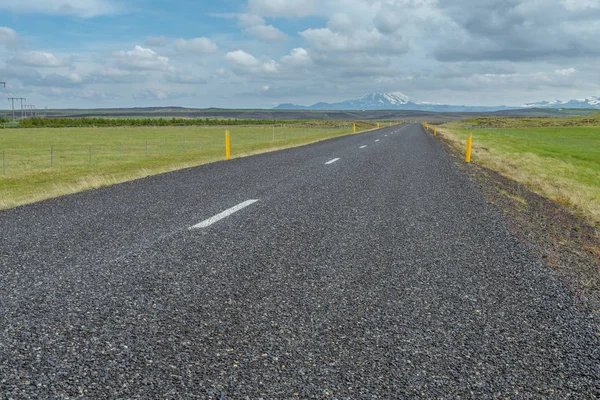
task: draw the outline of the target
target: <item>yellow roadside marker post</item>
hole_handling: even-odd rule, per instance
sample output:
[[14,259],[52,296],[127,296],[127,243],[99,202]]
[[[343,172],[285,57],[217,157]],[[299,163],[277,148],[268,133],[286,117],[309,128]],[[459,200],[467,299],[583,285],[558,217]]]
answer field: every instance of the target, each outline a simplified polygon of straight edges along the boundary
[[353,133],[356,134],[357,132],[356,124],[354,124],[353,127]]
[[226,131],[226,160],[229,160],[231,156],[231,148],[230,135],[229,131]]
[[466,163],[470,163],[471,161],[472,140],[472,136],[470,136],[467,141],[466,157],[465,159]]
[[437,127],[434,127],[434,136],[438,135],[437,134]]

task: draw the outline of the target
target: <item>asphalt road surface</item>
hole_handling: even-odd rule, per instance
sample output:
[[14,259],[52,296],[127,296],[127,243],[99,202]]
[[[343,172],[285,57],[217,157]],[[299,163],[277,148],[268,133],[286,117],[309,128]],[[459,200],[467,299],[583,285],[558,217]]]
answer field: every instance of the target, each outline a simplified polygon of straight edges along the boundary
[[212,164],[0,212],[0,398],[286,399],[511,398],[591,399],[600,395],[600,340],[598,328],[558,278],[529,256],[526,248],[508,232],[500,217],[440,147],[419,125],[402,125],[331,140],[299,148]]

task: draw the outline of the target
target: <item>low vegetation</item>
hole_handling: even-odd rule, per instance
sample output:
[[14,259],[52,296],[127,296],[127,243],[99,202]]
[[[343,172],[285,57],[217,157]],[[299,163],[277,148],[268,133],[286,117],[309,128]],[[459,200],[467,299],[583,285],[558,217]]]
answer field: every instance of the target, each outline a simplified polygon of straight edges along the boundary
[[[271,125],[296,125],[304,122],[298,120],[280,121],[253,119],[234,119],[196,118],[192,119],[188,118],[112,118],[91,117],[87,118],[29,118],[20,120],[17,127],[24,128],[43,128],[92,127],[144,127],[148,126],[152,127],[169,126],[221,126],[225,124],[229,126],[247,126],[252,125],[256,126]],[[331,122],[328,121],[319,121],[320,126],[324,126]]]
[[[283,125],[248,126],[118,127],[7,129],[0,131],[0,169],[0,210],[49,198],[174,170],[224,159],[225,131],[231,132],[232,157],[239,157],[257,153],[296,146],[352,133],[352,122],[307,121],[303,123],[291,123]],[[376,123],[357,122],[357,130],[364,131],[377,127]]]
[[446,124],[438,128],[438,132],[455,146],[464,150],[466,139],[473,135],[473,161],[489,168],[526,185],[535,192],[571,208],[594,224],[600,225],[600,113],[588,117],[568,118],[481,118]]

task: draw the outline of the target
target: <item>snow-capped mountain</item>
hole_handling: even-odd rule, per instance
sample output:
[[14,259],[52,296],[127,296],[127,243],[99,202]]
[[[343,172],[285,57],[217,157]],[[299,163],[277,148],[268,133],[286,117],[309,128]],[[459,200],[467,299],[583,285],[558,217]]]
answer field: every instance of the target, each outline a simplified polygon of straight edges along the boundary
[[591,96],[583,99],[576,99],[567,101],[563,101],[557,100],[553,102],[549,102],[545,101],[534,103],[529,103],[522,106],[524,108],[585,108],[583,109],[593,108],[600,109],[600,98],[598,97]]
[[460,111],[494,111],[508,109],[504,106],[494,107],[480,107],[458,106],[447,105],[417,101],[400,92],[392,92],[390,93],[369,93],[355,99],[336,103],[325,103],[321,102],[310,106],[303,106],[292,104],[282,104],[275,108],[278,110],[411,110],[434,111],[459,112]]
[[309,106],[303,106],[291,104],[282,104],[275,108],[277,110],[329,110],[334,111],[341,110],[345,111],[352,110],[408,110],[442,112],[489,112],[505,110],[540,108],[557,108],[600,109],[600,98],[591,96],[587,98],[567,101],[542,102],[525,104],[526,105],[510,107],[502,105],[500,106],[475,106],[453,105],[441,104],[418,101],[411,98],[400,92],[392,92],[390,93],[370,93],[362,96],[355,99],[336,103],[326,103],[322,102]]

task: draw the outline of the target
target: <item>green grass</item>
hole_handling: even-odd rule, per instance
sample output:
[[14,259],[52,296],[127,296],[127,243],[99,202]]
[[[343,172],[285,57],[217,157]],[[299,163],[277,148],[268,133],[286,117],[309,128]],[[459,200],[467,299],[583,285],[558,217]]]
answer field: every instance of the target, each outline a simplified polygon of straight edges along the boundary
[[[0,171],[0,210],[49,198],[67,194],[224,159],[225,153],[225,131],[229,129],[231,136],[231,150],[233,158],[273,150],[291,147],[352,133],[352,122],[309,122],[292,126],[275,127],[275,139],[272,126],[171,127],[115,128],[65,128],[9,129],[0,130],[0,158],[4,152],[5,158]],[[357,129],[362,131],[376,127],[376,123],[357,123]]]
[[491,119],[487,118],[444,125],[439,132],[462,150],[469,135],[473,135],[473,162],[481,164],[527,185],[533,190],[557,202],[570,207],[575,211],[587,217],[594,223],[600,223],[600,119],[597,115],[592,117],[559,119],[543,118],[536,119],[498,118]]

